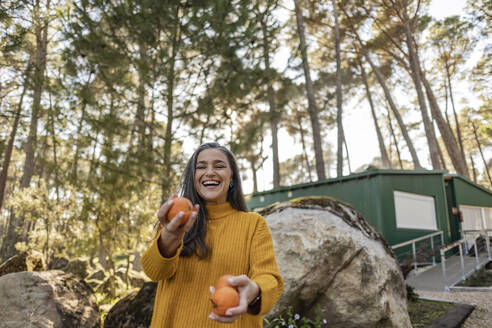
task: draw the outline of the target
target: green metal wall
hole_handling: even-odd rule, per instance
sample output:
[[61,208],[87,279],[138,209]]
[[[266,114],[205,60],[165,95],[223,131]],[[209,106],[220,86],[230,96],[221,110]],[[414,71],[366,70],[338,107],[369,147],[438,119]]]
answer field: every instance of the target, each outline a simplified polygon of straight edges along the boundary
[[434,197],[438,230],[444,230],[445,242],[450,242],[450,231],[447,210],[446,196],[443,183],[443,171],[412,171],[376,170],[335,179],[331,179],[315,183],[292,186],[264,192],[254,193],[248,201],[248,205],[250,209],[267,206],[275,202],[300,197],[320,195],[329,196],[350,204],[360,212],[368,221],[372,225],[383,234],[389,244],[393,245],[434,232],[427,230],[403,229],[396,227],[395,210],[393,190],[415,193]]
[[456,201],[458,205],[465,205],[485,207],[492,207],[492,191],[486,189],[470,181],[463,177],[455,175],[451,176],[454,185],[454,189],[456,197]]
[[328,196],[350,204],[363,214],[366,219],[374,226],[378,229],[382,229],[382,224],[379,219],[381,206],[378,191],[378,184],[379,180],[376,175],[357,175],[349,179],[345,178],[335,179],[331,179],[320,182],[293,186],[270,191],[255,193],[248,201],[248,206],[252,211],[256,208],[266,206],[278,201],[283,201],[299,197],[314,196]]

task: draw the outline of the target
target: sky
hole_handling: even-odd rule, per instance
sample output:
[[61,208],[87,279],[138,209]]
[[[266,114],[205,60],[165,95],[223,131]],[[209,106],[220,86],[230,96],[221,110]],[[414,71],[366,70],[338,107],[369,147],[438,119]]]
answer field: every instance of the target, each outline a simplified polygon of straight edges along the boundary
[[[352,171],[370,163],[373,158],[380,155],[376,135],[370,110],[365,101],[358,104],[345,101],[344,105],[346,109],[344,112],[343,123],[347,141]],[[466,1],[462,0],[433,0],[429,9],[429,14],[438,19],[453,15],[459,15],[463,13],[464,6]],[[267,190],[272,188],[272,180],[271,139],[265,138],[264,149],[270,156],[258,173],[258,191]],[[279,129],[279,158],[280,162],[284,161],[302,150],[300,144],[296,144],[291,137],[287,134],[285,130]],[[415,145],[419,154],[419,158],[423,166],[430,169],[431,167],[428,150],[424,136],[419,137]],[[279,69],[285,66],[288,54],[288,52],[279,54],[273,59],[273,66]],[[333,128],[328,133],[327,137],[324,141],[330,143],[336,152],[337,129]],[[251,172],[247,172],[248,178],[243,180],[243,186],[245,194],[251,193],[253,189],[253,183],[251,177]],[[328,176],[332,177],[336,176],[336,162],[332,167],[331,172],[327,172]],[[396,101],[404,103],[405,99],[397,99],[400,97],[406,97],[406,95],[396,95]],[[403,154],[403,157],[410,160],[409,154]],[[348,169],[344,168],[344,175],[348,174]],[[416,116],[415,121],[422,120]],[[352,107],[357,105],[357,109]],[[409,153],[404,150],[403,153]]]

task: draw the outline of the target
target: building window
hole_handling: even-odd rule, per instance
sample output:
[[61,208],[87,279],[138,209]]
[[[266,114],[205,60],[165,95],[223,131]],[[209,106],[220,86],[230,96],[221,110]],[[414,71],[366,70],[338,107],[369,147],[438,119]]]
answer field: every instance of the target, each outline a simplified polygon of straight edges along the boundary
[[396,222],[397,228],[424,230],[437,230],[437,224],[434,197],[411,193],[398,191],[394,191]]
[[[492,229],[492,208],[484,207],[480,207],[459,205],[460,209],[462,212],[463,218],[462,227],[464,231],[472,230]],[[489,236],[492,236],[492,232],[488,232]]]

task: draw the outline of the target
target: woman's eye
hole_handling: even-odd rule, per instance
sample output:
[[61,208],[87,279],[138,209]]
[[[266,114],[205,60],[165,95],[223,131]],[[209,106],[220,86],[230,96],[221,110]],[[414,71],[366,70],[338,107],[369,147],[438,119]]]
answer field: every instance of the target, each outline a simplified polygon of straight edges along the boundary
[[225,168],[225,166],[223,165],[217,165],[219,166],[215,166],[215,168]]
[[195,170],[201,170],[206,168],[203,166],[199,166],[195,168],[197,169]]

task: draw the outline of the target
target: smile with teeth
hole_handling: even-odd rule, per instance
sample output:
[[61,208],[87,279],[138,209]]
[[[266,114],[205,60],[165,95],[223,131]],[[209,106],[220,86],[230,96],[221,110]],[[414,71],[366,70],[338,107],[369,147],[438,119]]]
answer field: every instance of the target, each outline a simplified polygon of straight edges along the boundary
[[207,181],[203,181],[202,184],[206,187],[215,187],[220,185],[220,182],[219,181],[209,180],[205,180]]

